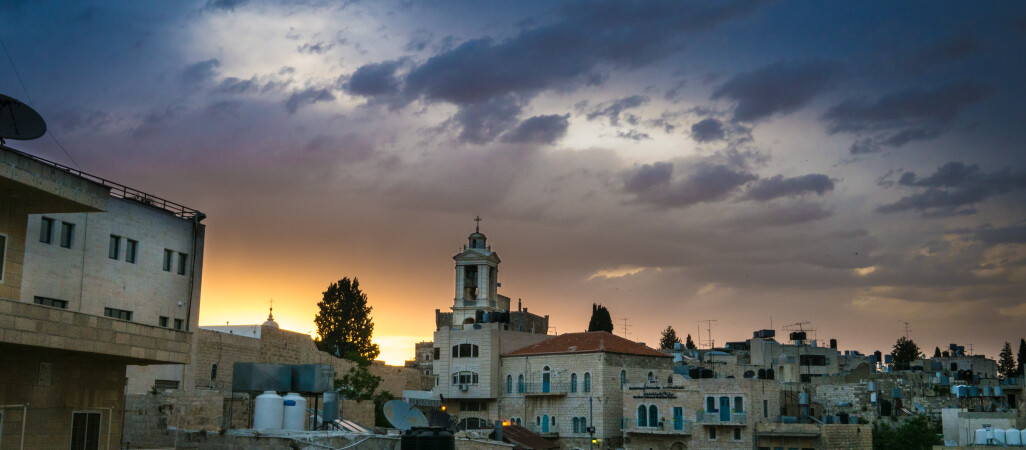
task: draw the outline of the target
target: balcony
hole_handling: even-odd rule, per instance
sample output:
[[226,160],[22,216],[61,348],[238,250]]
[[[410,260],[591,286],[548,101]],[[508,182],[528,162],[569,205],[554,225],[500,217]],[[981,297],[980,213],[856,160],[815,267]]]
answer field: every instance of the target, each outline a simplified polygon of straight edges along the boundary
[[637,426],[636,423],[631,423],[625,431],[627,433],[636,434],[659,435],[691,435],[693,431],[693,423],[685,420],[678,423],[664,423],[657,427],[645,427]]
[[569,383],[527,383],[523,385],[524,388],[521,393],[526,396],[533,397],[558,396],[566,396],[569,390]]
[[551,424],[546,431],[542,426],[535,423],[529,423],[526,428],[532,432],[542,437],[547,438],[558,438],[559,434],[557,426]]
[[732,412],[728,414],[715,411],[711,412],[699,411],[696,414],[696,422],[705,425],[747,425],[747,414],[744,412]]

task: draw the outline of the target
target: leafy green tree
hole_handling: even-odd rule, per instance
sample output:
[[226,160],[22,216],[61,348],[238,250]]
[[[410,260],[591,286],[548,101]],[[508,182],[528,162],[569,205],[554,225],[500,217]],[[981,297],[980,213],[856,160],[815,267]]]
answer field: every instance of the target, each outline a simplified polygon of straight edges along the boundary
[[686,338],[686,342],[685,344],[686,348],[691,349],[693,349],[692,350],[697,348],[690,335],[689,333]]
[[388,391],[383,390],[373,397],[375,414],[375,426],[384,427],[392,427],[392,426],[383,413],[383,405],[389,401],[396,398]]
[[609,311],[603,306],[599,304],[593,304],[593,312],[589,321],[588,332],[599,331],[604,331],[612,333],[614,329]]
[[935,445],[943,445],[943,440],[940,432],[925,415],[916,415],[899,426],[893,426],[881,421],[874,422],[872,429],[873,450],[930,450]]
[[920,357],[920,348],[912,340],[902,336],[897,341],[891,353],[895,369],[900,370],[908,370],[912,362]]
[[940,347],[935,347],[935,351],[933,357],[937,358],[942,356],[942,354],[939,348]]
[[672,326],[668,326],[665,330],[662,331],[660,342],[660,349],[673,349],[675,344],[680,344],[681,342],[675,331]]
[[1018,376],[1022,377],[1022,376],[1026,375],[1026,371],[1023,370],[1026,369],[1026,339],[1021,339],[1017,354]]
[[999,374],[1001,378],[1012,378],[1017,376],[1018,370],[1012,351],[1010,342],[1005,342],[1005,343],[1000,353],[997,366]]
[[323,294],[323,299],[318,303],[319,311],[314,320],[319,338],[315,342],[319,349],[333,355],[364,364],[368,364],[380,354],[379,346],[371,342],[374,326],[370,314],[372,309],[367,303],[367,295],[360,290],[358,279],[345,277],[336,283],[332,283]]
[[335,379],[335,388],[346,400],[366,401],[374,398],[374,394],[380,384],[382,378],[378,376],[371,374],[366,365],[358,365],[349,369],[349,371],[339,379]]

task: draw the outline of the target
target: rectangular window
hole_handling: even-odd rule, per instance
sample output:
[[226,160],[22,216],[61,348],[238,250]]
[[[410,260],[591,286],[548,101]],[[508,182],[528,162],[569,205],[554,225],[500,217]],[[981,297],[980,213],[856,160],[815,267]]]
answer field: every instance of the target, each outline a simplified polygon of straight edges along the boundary
[[60,245],[61,247],[70,249],[73,244],[74,229],[75,227],[74,223],[62,222],[61,230]]
[[104,316],[122,320],[131,321],[133,313],[132,311],[123,310],[112,308],[105,308],[104,312]]
[[73,418],[71,444],[71,450],[98,450],[100,434],[101,414],[97,412],[73,412]]
[[435,360],[439,359],[440,357],[440,348],[436,348],[433,348],[433,356]]
[[54,231],[55,220],[51,218],[46,217],[42,217],[41,221],[40,238],[40,242],[48,244],[52,243]]
[[179,381],[175,380],[154,380],[154,389],[159,391],[168,390],[177,390],[179,386]]
[[174,328],[177,330],[183,330],[184,328],[184,323],[183,319],[176,319],[178,318],[174,319]]
[[768,418],[768,400],[763,400],[763,408],[764,418]]
[[218,366],[216,363],[211,365],[210,376],[210,378],[212,381],[217,379]]
[[161,316],[160,315],[158,323],[160,327],[165,327],[165,328],[169,326],[169,317]]
[[68,301],[37,296],[34,296],[34,303],[40,305],[54,307],[58,308],[67,309],[68,305]]
[[109,253],[109,258],[115,260],[119,259],[120,249],[120,236],[110,234]]
[[739,428],[734,428],[733,431],[733,438],[736,442],[741,440],[741,429]]
[[138,241],[130,239],[126,239],[126,251],[125,258],[126,262],[132,263],[134,264],[136,262],[138,246]]
[[178,271],[177,273],[181,275],[185,275],[186,271],[188,255],[183,253],[179,253],[178,266]]
[[708,439],[711,440],[716,440],[716,428],[712,427],[708,427]]
[[173,259],[174,255],[174,251],[165,248],[164,253],[163,266],[163,270],[169,272],[172,270]]

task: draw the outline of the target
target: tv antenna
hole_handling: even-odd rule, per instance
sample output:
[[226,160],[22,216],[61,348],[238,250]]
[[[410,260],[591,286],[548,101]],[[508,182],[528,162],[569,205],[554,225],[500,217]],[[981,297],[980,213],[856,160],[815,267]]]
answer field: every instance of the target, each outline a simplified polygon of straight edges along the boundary
[[698,320],[697,322],[706,324],[708,339],[702,342],[699,332],[699,346],[708,345],[709,349],[715,348],[715,342],[711,336],[711,326],[713,323],[717,323],[717,319],[707,319],[703,320]]
[[628,322],[628,318],[624,316],[623,320],[624,324],[623,325],[623,336],[626,340],[628,337],[628,327],[629,329]]

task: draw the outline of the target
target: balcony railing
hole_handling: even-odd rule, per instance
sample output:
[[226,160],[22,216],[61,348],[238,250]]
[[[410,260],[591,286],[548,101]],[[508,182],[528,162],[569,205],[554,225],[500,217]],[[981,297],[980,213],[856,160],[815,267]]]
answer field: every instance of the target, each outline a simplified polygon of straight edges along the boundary
[[566,396],[569,390],[569,383],[525,383],[523,386],[524,388],[522,393],[526,396]]
[[554,438],[559,437],[559,433],[556,425],[550,425],[547,432],[542,426],[535,423],[531,423],[526,426],[530,431],[543,437],[550,437]]
[[747,425],[747,414],[744,412],[731,412],[728,416],[717,411],[708,412],[704,411],[698,411],[696,414],[696,422],[705,425]]
[[663,423],[656,427],[639,426],[635,423],[631,423],[626,430],[628,433],[645,434],[672,435],[692,435],[693,423],[685,420],[678,423],[671,421]]

